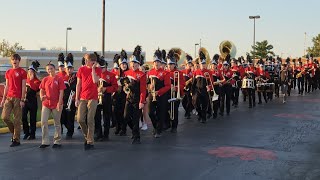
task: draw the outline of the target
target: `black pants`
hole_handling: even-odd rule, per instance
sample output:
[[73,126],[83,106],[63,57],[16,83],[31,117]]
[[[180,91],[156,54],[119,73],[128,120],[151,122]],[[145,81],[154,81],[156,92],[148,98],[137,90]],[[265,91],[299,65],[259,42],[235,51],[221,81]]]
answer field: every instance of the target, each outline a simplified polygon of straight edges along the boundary
[[308,74],[305,79],[306,79],[305,82],[305,91],[309,93],[311,91],[312,83],[312,79]]
[[191,92],[186,92],[185,95],[182,100],[182,105],[185,110],[186,115],[189,115],[190,116],[192,109],[193,111],[192,97],[190,93]]
[[280,85],[279,81],[275,81],[275,93],[276,97],[279,97],[280,88],[279,90],[280,87]]
[[299,94],[303,94],[304,90],[304,79],[305,79],[303,75],[302,77],[298,78],[297,81],[297,85],[299,93]]
[[[107,137],[109,136],[110,122],[110,118],[112,114],[111,95],[109,94],[104,94],[103,101],[103,105],[98,105],[96,110],[95,119],[95,135],[97,138],[101,138],[102,136]],[[104,129],[103,134],[102,133],[102,120]],[[102,115],[103,113],[103,117]]]
[[[179,99],[178,101],[175,101],[168,104],[169,110],[169,117],[172,129],[177,129],[178,123],[178,116],[179,112],[178,110],[180,103]],[[173,105],[174,112],[171,112],[171,105]],[[173,113],[173,119],[171,119],[171,113]]]
[[122,130],[126,132],[126,126],[128,125],[132,130],[132,134],[134,139],[140,138],[140,134],[139,123],[140,118],[142,114],[142,110],[140,109],[139,108],[139,103],[134,103],[127,101],[126,101],[124,113],[124,122]]
[[230,105],[232,90],[232,86],[230,85],[224,85],[223,87],[222,85],[220,96],[221,94],[220,105],[220,113],[223,114],[224,112],[224,107],[226,103],[226,111],[228,115],[230,112]]
[[74,100],[71,104],[71,108],[70,106],[71,111],[67,111],[66,108],[68,108],[64,106],[61,114],[61,125],[65,125],[65,126],[67,129],[67,134],[68,136],[72,136],[74,132],[74,125],[76,109]]
[[[34,137],[36,130],[36,126],[37,110],[38,108],[36,98],[35,101],[32,101],[26,102],[25,106],[22,110],[22,116],[23,130],[25,135],[33,135]],[[30,121],[30,125],[29,127],[28,118],[28,114],[29,113]]]
[[112,118],[115,123],[116,129],[116,131],[120,131],[123,126],[124,122],[124,111],[126,100],[125,101],[126,95],[125,93],[120,93],[122,94],[117,94],[117,96],[115,97],[113,97],[113,104],[114,104],[112,108]]
[[232,97],[233,105],[238,106],[239,96],[239,94],[240,88],[234,87],[232,87]]
[[297,85],[297,79],[295,75],[292,82],[293,88],[294,89],[295,89]]
[[247,88],[245,89],[243,89],[243,93],[247,95],[249,98],[249,107],[255,106],[255,89]]
[[193,96],[193,104],[194,104],[196,109],[198,113],[198,117],[200,121],[201,119],[206,122],[207,116],[206,118],[206,113],[208,108],[209,102],[209,96],[207,92],[199,93],[201,92],[195,92]]
[[261,98],[261,94],[263,94],[264,99],[267,104],[267,96],[266,91],[265,91],[260,92],[259,90],[258,95],[259,102],[261,105],[262,101]]
[[166,119],[168,115],[168,109],[167,107],[168,103],[168,99],[166,95],[164,95],[160,97],[157,98],[157,101],[153,102],[152,103],[152,98],[150,94],[149,97],[150,100],[148,104],[149,110],[149,116],[151,120],[156,133],[160,133],[159,134],[162,132],[162,128],[163,124]]

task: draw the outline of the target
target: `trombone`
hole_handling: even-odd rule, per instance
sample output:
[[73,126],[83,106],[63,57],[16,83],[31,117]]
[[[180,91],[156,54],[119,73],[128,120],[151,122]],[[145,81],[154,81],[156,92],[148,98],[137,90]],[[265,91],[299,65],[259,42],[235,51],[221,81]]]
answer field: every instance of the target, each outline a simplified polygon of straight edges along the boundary
[[[213,100],[211,101],[215,101],[218,100],[218,96],[219,97],[217,93],[215,92],[212,80],[211,79],[210,74],[207,72],[205,72],[204,75],[206,79],[207,85],[209,85],[209,83],[212,87],[212,89],[213,95],[211,99]],[[211,97],[210,92],[208,92],[209,96],[210,97]]]
[[71,90],[68,100],[67,105],[66,111],[71,111],[71,106],[73,97],[75,93],[75,91]]
[[[102,105],[103,101],[103,94],[102,89],[98,94],[98,105]],[[99,81],[99,88],[102,88],[103,86],[103,81],[101,78]]]
[[156,102],[157,101],[156,96],[155,83],[155,79],[153,78],[151,78],[151,86],[154,88],[150,89],[150,92],[152,96],[152,102]]
[[[174,120],[175,112],[175,101],[181,100],[180,89],[180,76],[179,71],[174,71],[173,84],[171,86],[171,99],[168,100],[168,101],[170,104],[170,119],[173,120]],[[177,86],[177,93],[175,93],[175,89]]]

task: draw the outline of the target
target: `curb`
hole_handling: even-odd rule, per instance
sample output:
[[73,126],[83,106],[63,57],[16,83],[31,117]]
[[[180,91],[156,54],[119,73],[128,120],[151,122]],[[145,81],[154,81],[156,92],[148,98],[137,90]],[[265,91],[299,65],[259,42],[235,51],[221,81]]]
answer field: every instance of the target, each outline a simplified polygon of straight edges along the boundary
[[[3,134],[10,133],[9,129],[7,128],[9,127],[3,127],[5,128],[0,128],[0,134]],[[51,120],[48,120],[48,125],[53,125],[54,124],[54,120],[53,119],[49,119]],[[41,121],[39,121],[36,123],[36,127],[39,128],[41,127]]]

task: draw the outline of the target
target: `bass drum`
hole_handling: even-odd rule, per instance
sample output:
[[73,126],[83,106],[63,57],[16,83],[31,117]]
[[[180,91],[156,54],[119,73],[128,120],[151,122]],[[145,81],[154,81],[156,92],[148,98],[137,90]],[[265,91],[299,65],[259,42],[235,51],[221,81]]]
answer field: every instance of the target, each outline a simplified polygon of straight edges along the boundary
[[253,79],[248,79],[246,78],[242,80],[242,84],[241,88],[244,89],[254,89],[255,88],[254,83],[255,83]]
[[265,91],[268,92],[274,92],[275,90],[275,83],[265,83]]

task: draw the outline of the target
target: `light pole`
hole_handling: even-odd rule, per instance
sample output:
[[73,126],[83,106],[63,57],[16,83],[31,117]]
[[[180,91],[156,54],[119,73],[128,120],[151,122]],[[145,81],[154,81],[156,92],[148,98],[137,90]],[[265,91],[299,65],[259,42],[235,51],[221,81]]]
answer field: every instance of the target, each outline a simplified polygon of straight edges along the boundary
[[65,54],[67,57],[67,53],[68,51],[67,52],[68,46],[68,31],[73,29],[71,27],[67,27],[66,32],[66,54]]
[[197,47],[199,44],[200,43],[196,43],[195,46],[195,54],[194,58],[196,58],[196,51]]
[[103,0],[103,7],[102,14],[103,12],[102,17],[102,55],[104,58],[105,54],[105,0]]
[[253,19],[254,21],[254,27],[253,42],[253,59],[255,59],[255,20],[260,18],[260,16],[258,15],[254,16],[249,16],[249,19]]

